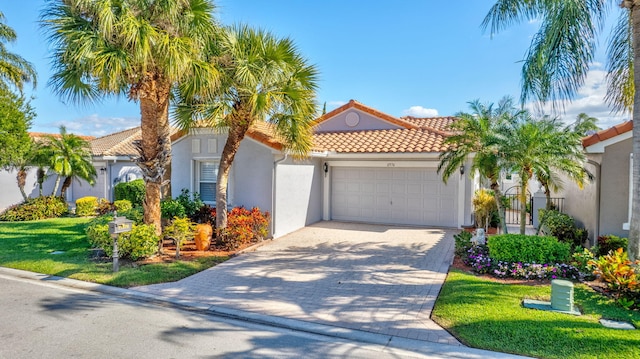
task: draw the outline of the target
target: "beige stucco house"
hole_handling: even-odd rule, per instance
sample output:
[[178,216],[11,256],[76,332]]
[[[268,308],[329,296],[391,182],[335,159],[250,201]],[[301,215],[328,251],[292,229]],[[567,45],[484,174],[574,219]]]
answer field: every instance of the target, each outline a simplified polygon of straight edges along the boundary
[[589,232],[589,237],[593,245],[599,235],[612,234],[628,238],[631,209],[631,191],[632,185],[631,170],[633,158],[632,153],[632,121],[628,121],[596,133],[583,139],[582,144],[588,160],[587,168],[594,176],[594,180],[590,183],[586,184],[582,190],[569,181],[565,181],[565,188],[559,195],[566,198],[564,211],[575,218],[578,224],[584,226]]

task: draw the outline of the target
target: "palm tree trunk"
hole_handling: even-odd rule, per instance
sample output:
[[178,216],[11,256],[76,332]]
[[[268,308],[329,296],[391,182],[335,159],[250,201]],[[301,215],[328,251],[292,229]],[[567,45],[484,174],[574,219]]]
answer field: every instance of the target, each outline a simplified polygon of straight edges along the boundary
[[[136,145],[140,154],[136,161],[141,170],[145,183],[146,194],[143,204],[144,214],[144,223],[155,226],[156,235],[160,236],[162,231],[160,206],[161,194],[161,187],[163,176],[163,169],[166,164],[167,155],[163,137],[161,123],[168,121],[168,112],[170,88],[170,84],[161,77],[153,73],[148,73],[146,79],[139,85],[138,94],[140,99],[141,119],[141,141]],[[162,242],[159,240],[159,252],[162,252]]]
[[524,170],[521,176],[521,190],[519,195],[519,199],[521,204],[520,215],[520,234],[523,235],[525,234],[526,219],[527,207],[527,191],[529,179]]
[[24,189],[26,185],[27,170],[23,169],[19,169],[16,176],[18,187],[25,202],[28,198]]
[[56,196],[57,195],[57,191],[60,183],[61,176],[59,175],[57,175],[53,190],[52,195],[52,196]]
[[72,182],[72,177],[68,176],[66,176],[63,182],[61,189],[61,197],[64,198],[65,198],[66,192],[67,190],[70,186]]
[[37,171],[37,180],[39,192],[39,197],[42,197],[43,193],[43,184],[45,175],[45,171],[43,168],[39,167]]
[[[235,124],[235,126],[231,127],[221,156],[218,174],[216,192],[216,226],[217,230],[223,229],[227,227],[227,196],[228,178],[230,169],[241,142],[245,135],[249,127],[249,122],[244,120],[239,115],[240,119]],[[233,119],[230,123],[234,123]]]
[[633,180],[633,188],[628,189],[632,192],[632,211],[628,244],[628,254],[631,261],[640,259],[640,4],[633,2],[631,6],[632,37],[634,53],[634,64],[633,68],[634,74],[634,84],[635,90],[633,112],[633,166],[632,170]]
[[163,147],[162,151],[167,154],[166,163],[164,167],[164,171],[161,190],[162,192],[162,198],[172,198],[171,177],[172,172],[171,155],[171,145],[170,126],[167,115],[159,120],[159,130],[163,139]]
[[490,188],[494,193],[497,208],[500,221],[500,225],[502,229],[503,235],[508,233],[506,222],[505,214],[505,210],[503,206],[502,198],[502,194],[500,190],[500,187],[497,181],[491,180]]

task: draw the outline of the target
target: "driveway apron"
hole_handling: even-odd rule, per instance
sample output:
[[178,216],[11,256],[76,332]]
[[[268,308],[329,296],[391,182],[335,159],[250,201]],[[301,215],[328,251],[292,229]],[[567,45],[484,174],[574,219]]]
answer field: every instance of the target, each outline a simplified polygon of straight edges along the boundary
[[454,345],[461,345],[458,341],[429,318],[453,257],[455,230],[331,222],[319,222],[273,241],[259,248],[177,282],[137,287],[133,290],[199,303],[382,334]]

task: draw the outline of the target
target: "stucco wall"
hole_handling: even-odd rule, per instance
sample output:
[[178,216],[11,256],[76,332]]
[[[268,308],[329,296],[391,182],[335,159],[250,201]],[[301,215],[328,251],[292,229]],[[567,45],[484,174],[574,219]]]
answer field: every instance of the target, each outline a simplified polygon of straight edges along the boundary
[[297,160],[289,160],[278,164],[276,171],[276,204],[275,209],[277,220],[275,224],[275,231],[274,236],[278,237],[294,231],[322,219],[322,183],[324,174],[320,159]]
[[627,237],[630,232],[622,229],[622,225],[628,221],[629,179],[629,161],[632,150],[632,139],[628,139],[618,143],[607,146],[602,161],[602,176],[601,201],[600,234],[612,234]]
[[[16,177],[16,172],[14,171],[0,170],[0,212],[12,205],[23,202],[23,199],[18,187]],[[37,173],[37,168],[29,168],[25,187],[25,191],[28,197],[33,198],[39,196],[39,191],[36,179]],[[43,195],[48,196],[52,192],[56,176],[52,175],[47,178],[43,185]]]
[[[271,149],[249,138],[245,138],[240,145],[232,166],[229,178],[228,197],[229,205],[251,207],[257,206],[266,211],[271,211],[272,197],[271,199],[272,172],[274,157]],[[220,134],[210,130],[199,130],[173,143],[172,148],[173,163],[172,168],[172,196],[178,196],[183,188],[198,192],[195,182],[196,160],[206,160],[219,161],[226,139],[226,134]]]
[[[316,128],[316,132],[328,132],[349,131],[362,130],[385,129],[396,129],[400,128],[399,126],[382,120],[364,112],[354,109],[339,113],[339,114],[323,122]],[[359,116],[359,120],[357,125],[352,127],[347,125],[345,121],[347,116],[351,113],[357,113]]]
[[[560,174],[559,176],[563,184],[563,189],[557,193],[552,194],[553,197],[559,197],[564,198],[564,206],[563,211],[574,218],[577,225],[588,230],[589,238],[592,244],[596,234],[597,224],[596,226],[597,214],[596,208],[597,202],[597,193],[598,183],[601,179],[598,176],[598,165],[591,163],[587,163],[585,168],[594,175],[594,181],[585,183],[582,189],[566,176]],[[592,154],[586,157],[593,162],[600,163],[602,155]]]

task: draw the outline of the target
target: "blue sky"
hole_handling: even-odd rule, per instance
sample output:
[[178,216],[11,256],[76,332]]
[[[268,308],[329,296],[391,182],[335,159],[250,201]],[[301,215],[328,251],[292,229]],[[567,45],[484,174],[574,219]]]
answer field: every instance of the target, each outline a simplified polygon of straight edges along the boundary
[[[538,26],[535,21],[513,26],[492,38],[479,27],[494,0],[464,0],[453,6],[451,2],[410,0],[393,2],[354,0],[349,1],[253,0],[219,0],[217,16],[223,24],[245,23],[269,30],[278,35],[291,37],[303,55],[320,70],[318,98],[320,105],[326,102],[328,111],[353,99],[394,116],[448,116],[468,109],[467,102],[477,99],[483,102],[496,102],[505,95],[519,98],[521,61]],[[62,123],[71,131],[80,134],[98,136],[139,125],[139,106],[123,98],[111,98],[100,104],[75,105],[63,103],[47,84],[51,73],[46,40],[36,21],[45,0],[5,2],[0,6],[8,24],[18,32],[18,41],[9,48],[34,64],[38,72],[38,87],[32,94],[37,117],[31,131],[55,132]],[[629,115],[612,115],[602,101],[605,89],[603,61],[604,46],[601,46],[596,62],[576,100],[566,106],[562,118],[569,122],[581,111],[600,119],[600,127],[607,127],[628,119]]]

